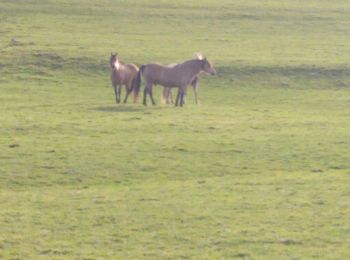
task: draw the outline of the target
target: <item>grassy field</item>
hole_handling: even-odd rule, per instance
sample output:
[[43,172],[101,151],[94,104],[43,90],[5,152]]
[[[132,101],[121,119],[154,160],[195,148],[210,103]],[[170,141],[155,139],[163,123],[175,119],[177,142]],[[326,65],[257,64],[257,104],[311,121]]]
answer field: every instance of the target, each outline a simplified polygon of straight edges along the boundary
[[[0,259],[103,259],[179,259],[350,259],[350,20],[350,5],[348,1],[254,0],[244,1],[184,0],[168,1],[142,0],[138,1],[86,0],[0,0]],[[213,62],[218,72],[216,77],[200,76],[200,106],[195,105],[190,91],[185,108],[159,105],[160,87],[156,88],[157,106],[144,107],[140,104],[116,105],[110,81],[108,59],[112,51],[118,51],[122,60],[140,65],[148,62],[175,63],[191,58],[194,52],[201,51]]]

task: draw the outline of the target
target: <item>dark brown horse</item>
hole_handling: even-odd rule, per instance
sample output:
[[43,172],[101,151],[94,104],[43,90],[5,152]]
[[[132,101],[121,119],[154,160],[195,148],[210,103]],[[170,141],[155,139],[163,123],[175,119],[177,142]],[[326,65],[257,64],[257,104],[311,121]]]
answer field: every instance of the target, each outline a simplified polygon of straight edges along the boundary
[[201,60],[196,59],[192,60],[189,60],[171,67],[158,64],[152,64],[142,65],[140,68],[135,85],[137,94],[139,92],[141,83],[141,74],[145,81],[145,86],[143,99],[143,103],[146,107],[147,103],[147,93],[150,97],[153,105],[155,105],[155,102],[153,98],[152,87],[157,84],[161,85],[165,87],[177,87],[178,91],[175,106],[179,105],[183,107],[184,101],[184,97],[188,86],[198,74],[202,71],[211,75],[215,75],[216,71],[210,62],[206,58]]
[[134,103],[136,103],[137,97],[137,92],[136,94],[135,89],[136,80],[139,70],[137,66],[133,64],[124,64],[120,62],[118,54],[116,52],[115,54],[111,53],[110,59],[111,73],[111,78],[112,84],[114,88],[116,100],[116,103],[120,103],[121,99],[121,89],[124,84],[126,89],[126,94],[125,98],[123,102],[126,103],[129,95],[134,89]]

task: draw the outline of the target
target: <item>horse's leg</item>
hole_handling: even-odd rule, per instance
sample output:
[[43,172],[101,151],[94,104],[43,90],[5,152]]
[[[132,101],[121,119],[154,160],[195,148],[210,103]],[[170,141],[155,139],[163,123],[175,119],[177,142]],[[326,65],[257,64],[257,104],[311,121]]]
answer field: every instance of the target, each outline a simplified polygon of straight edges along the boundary
[[161,103],[163,104],[165,104],[163,103],[168,104],[168,89],[169,88],[165,87],[164,86],[161,98]]
[[145,86],[144,90],[143,99],[143,105],[146,106],[147,106],[147,90]]
[[155,105],[156,104],[153,97],[153,90],[152,85],[150,85],[149,92],[149,94],[151,98],[152,105]]
[[195,102],[198,106],[199,103],[198,96],[198,87],[199,89],[198,82],[198,77],[194,77],[196,78],[191,82],[191,84],[193,88],[195,100]]
[[171,89],[170,87],[166,87],[165,90],[165,94],[166,92],[165,97],[166,97],[165,100],[166,100],[166,104],[171,104]]
[[198,95],[198,90],[197,86],[195,87],[194,85],[193,88],[195,98],[195,102],[197,106],[199,104]]
[[173,88],[169,87],[167,89],[167,95],[166,104],[173,104],[174,102],[173,103],[172,89]]
[[114,84],[114,88],[116,100],[117,105],[119,102],[120,104],[120,86],[118,84]]
[[147,105],[147,92],[151,97],[152,103],[154,103],[153,97],[151,96],[152,84],[153,83],[149,83],[147,82],[145,86],[144,91],[143,103],[146,107]]
[[121,93],[122,85],[118,85],[118,99],[117,103],[120,103],[121,101]]
[[169,88],[169,92],[168,97],[169,95],[169,102],[168,100],[169,103],[167,104],[173,104],[174,103],[173,99],[172,90],[173,89]]
[[178,88],[177,96],[176,97],[175,106],[178,106],[179,102],[180,94],[180,88]]
[[187,88],[185,87],[181,87],[180,90],[181,88],[180,97],[180,106],[182,107],[185,103],[186,96],[186,92]]
[[126,95],[124,100],[123,103],[126,103],[129,95],[132,91],[132,86],[128,86],[128,83],[126,86]]
[[182,91],[180,94],[180,106],[182,107],[184,104],[185,103],[184,98],[184,94]]
[[123,101],[124,104],[128,102],[127,101],[128,97],[131,92],[128,88],[127,91],[127,92],[125,97]]
[[186,98],[187,96],[185,92],[183,93],[182,94],[182,104],[185,104],[186,102]]

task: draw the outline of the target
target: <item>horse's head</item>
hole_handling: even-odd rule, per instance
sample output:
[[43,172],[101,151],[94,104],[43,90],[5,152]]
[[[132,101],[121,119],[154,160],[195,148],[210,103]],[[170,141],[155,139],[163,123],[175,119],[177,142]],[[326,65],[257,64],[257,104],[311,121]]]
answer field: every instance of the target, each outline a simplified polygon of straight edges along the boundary
[[195,52],[197,53],[194,53],[194,59],[201,60],[203,59],[203,55],[199,52]]
[[111,53],[110,60],[110,65],[112,69],[118,69],[119,67],[119,60],[118,53]]
[[216,75],[216,71],[211,62],[209,61],[205,58],[201,60],[202,62],[202,70],[206,73],[212,75]]

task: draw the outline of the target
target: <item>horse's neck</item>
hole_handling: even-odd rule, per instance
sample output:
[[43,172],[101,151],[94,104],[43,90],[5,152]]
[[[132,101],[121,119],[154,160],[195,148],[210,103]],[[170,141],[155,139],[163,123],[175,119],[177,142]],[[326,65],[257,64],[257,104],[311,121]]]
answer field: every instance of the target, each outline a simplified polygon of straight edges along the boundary
[[191,73],[192,76],[198,75],[199,73],[202,69],[202,62],[199,60],[191,60],[182,64],[183,68],[187,71]]

